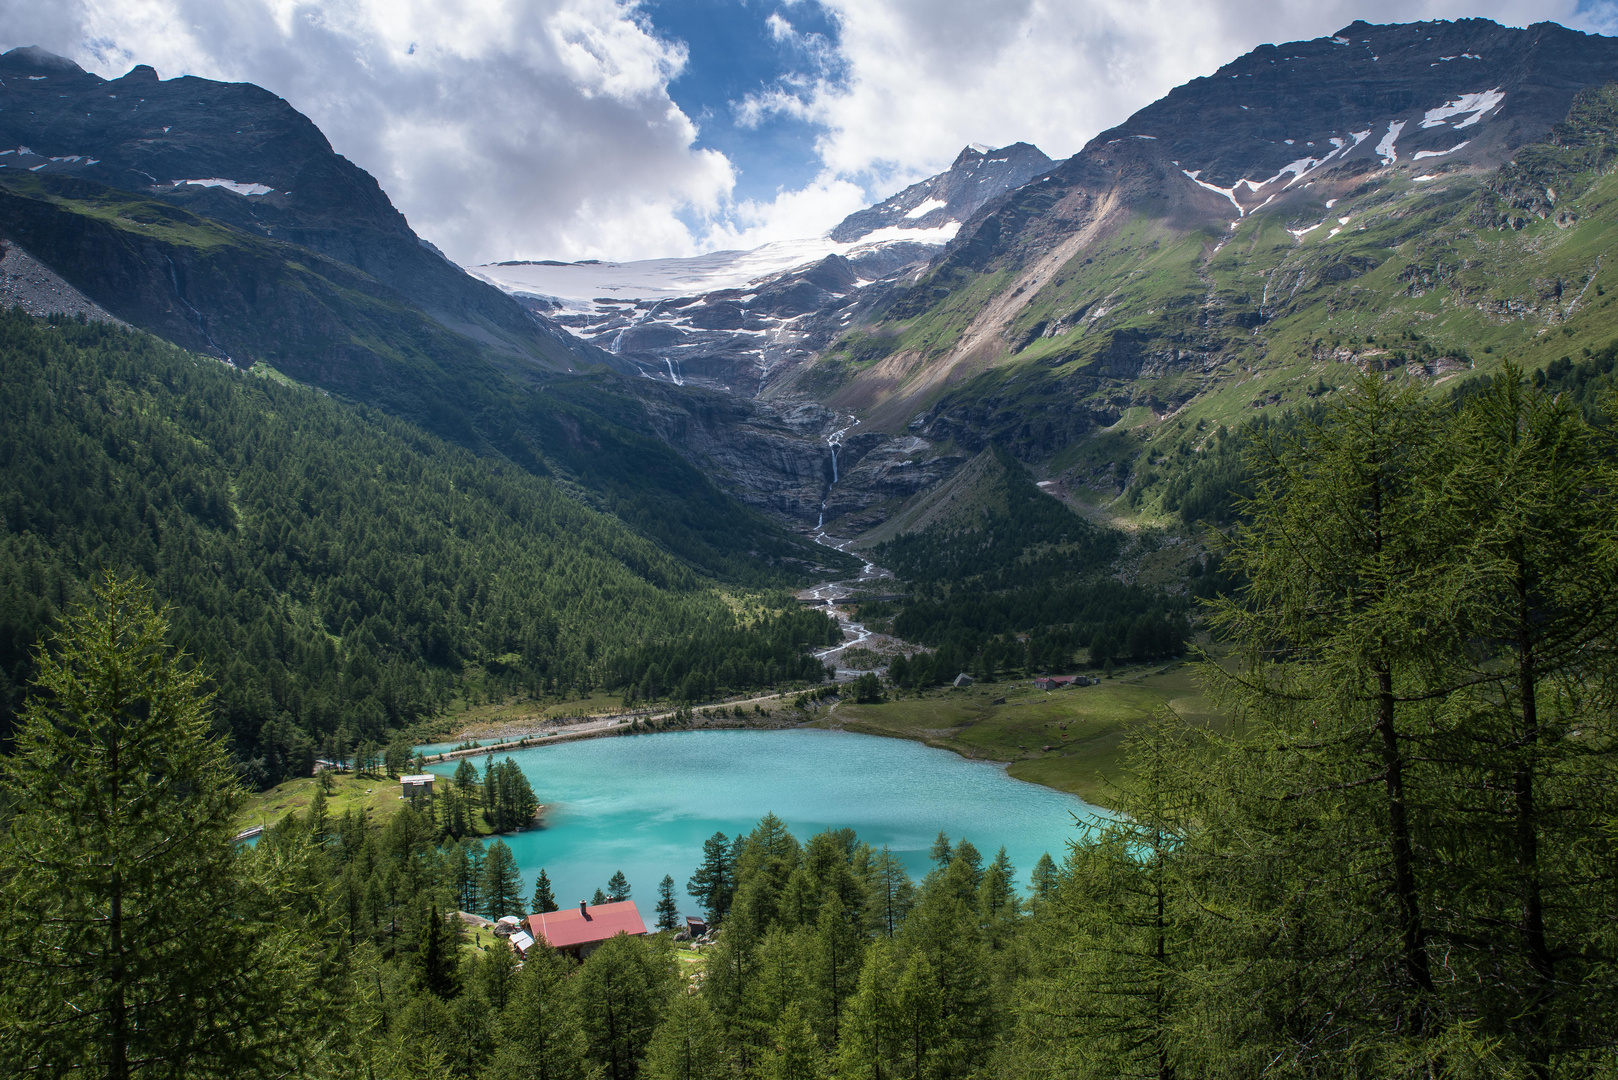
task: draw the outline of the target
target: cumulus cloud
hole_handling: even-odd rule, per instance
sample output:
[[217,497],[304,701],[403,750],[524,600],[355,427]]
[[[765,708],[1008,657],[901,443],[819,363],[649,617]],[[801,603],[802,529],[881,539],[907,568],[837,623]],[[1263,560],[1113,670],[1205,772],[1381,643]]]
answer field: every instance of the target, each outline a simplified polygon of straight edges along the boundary
[[1516,25],[1547,19],[1588,30],[1613,30],[1614,5],[1603,0],[866,0],[821,0],[837,27],[836,39],[797,30],[793,2],[784,2],[766,25],[776,46],[795,55],[791,73],[730,103],[739,127],[785,115],[817,128],[818,169],[769,200],[736,199],[736,170],[723,154],[700,147],[698,125],[673,102],[667,87],[690,62],[684,46],[659,34],[632,0],[56,0],[47,4],[12,2],[0,9],[0,45],[40,44],[110,78],[148,62],[166,78],[185,74],[258,83],[285,97],[318,124],[339,151],[375,175],[417,230],[463,263],[522,257],[621,259],[685,254],[819,233],[853,210],[945,166],[965,144],[1030,141],[1059,158],[1173,87],[1258,45],[1327,34],[1356,18],[1387,21],[1479,15]]
[[697,127],[670,99],[666,86],[687,63],[684,47],[658,37],[631,5],[613,0],[345,0],[333,4],[292,0],[69,0],[26,19],[0,16],[5,46],[38,43],[110,78],[137,63],[150,63],[166,78],[186,74],[259,83],[286,98],[324,131],[337,150],[375,175],[418,232],[464,263],[518,257],[622,257],[625,253],[684,254],[698,250],[688,221],[715,218],[728,203],[736,176],[724,155],[696,148]]

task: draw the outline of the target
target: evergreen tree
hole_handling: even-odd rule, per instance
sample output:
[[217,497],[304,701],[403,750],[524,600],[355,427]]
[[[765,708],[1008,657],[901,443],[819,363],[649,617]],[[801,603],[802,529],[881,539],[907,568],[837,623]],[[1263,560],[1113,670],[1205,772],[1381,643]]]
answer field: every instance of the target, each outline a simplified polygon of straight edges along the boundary
[[1055,892],[1059,879],[1056,864],[1048,852],[1043,852],[1030,875],[1034,901],[1046,900]]
[[631,898],[631,886],[621,870],[614,873],[607,884],[607,892],[614,900],[627,900]]
[[979,888],[979,910],[981,918],[988,923],[1011,919],[1019,913],[1019,904],[1015,890],[1015,869],[1010,862],[1006,849],[1002,845],[990,866],[984,871]]
[[575,966],[569,959],[539,943],[527,953],[501,1026],[504,1037],[494,1063],[493,1074],[501,1080],[579,1080],[590,1075],[585,1037],[579,1020],[579,1010],[586,1004],[576,999],[569,982]]
[[724,1080],[732,1074],[724,1049],[722,1034],[704,997],[696,994],[676,993],[671,1000],[665,1017],[647,1047],[641,1074],[646,1080]]
[[318,842],[325,842],[330,826],[329,814],[327,808],[327,793],[321,785],[315,783],[307,813],[308,830],[312,838]]
[[62,1074],[75,1068],[120,1080],[137,1075],[220,1075],[301,1071],[293,1053],[323,1022],[291,976],[274,919],[277,905],[255,888],[284,889],[278,880],[242,881],[231,836],[241,796],[226,750],[210,733],[204,674],[165,647],[167,626],[144,587],[107,576],[90,605],[74,613],[49,651],[38,655],[37,691],[19,720],[15,752],[0,762],[11,815],[0,848],[0,934],[9,973],[0,983],[0,1063],[8,1075]]
[[704,843],[702,863],[687,884],[687,892],[696,899],[703,909],[710,926],[718,927],[728,911],[734,890],[733,862],[727,837],[723,832],[717,832]]
[[949,839],[941,829],[929,850],[929,857],[938,867],[942,868],[948,865],[955,856]]
[[483,868],[482,885],[483,913],[493,920],[506,915],[521,915],[521,880],[519,868],[511,850],[503,841],[496,839],[489,845]]
[[590,902],[590,906],[599,906],[609,902],[609,898],[599,886],[595,891]]
[[891,938],[897,932],[914,901],[914,886],[900,859],[885,844],[875,863],[876,904],[875,911],[881,934]]
[[1468,1012],[1482,1017],[1481,1032],[1497,1039],[1536,1076],[1549,1076],[1553,1062],[1599,1045],[1589,1030],[1618,1023],[1618,957],[1597,958],[1589,943],[1602,938],[1599,894],[1612,888],[1618,868],[1591,863],[1583,853],[1602,845],[1602,821],[1618,813],[1618,782],[1592,783],[1611,759],[1612,713],[1603,706],[1615,675],[1610,659],[1618,622],[1618,510],[1610,496],[1617,475],[1601,458],[1591,431],[1567,401],[1533,388],[1510,363],[1482,391],[1469,398],[1438,447],[1436,509],[1448,521],[1443,533],[1464,538],[1449,554],[1463,590],[1458,615],[1470,637],[1463,691],[1450,700],[1465,719],[1445,748],[1462,773],[1446,790],[1467,829],[1432,838],[1447,871],[1434,928],[1445,939],[1490,943],[1461,959],[1460,981],[1478,995]]
[[458,948],[459,928],[451,926],[434,903],[424,918],[414,959],[415,984],[421,989],[441,999],[453,998],[459,991]]
[[774,1025],[771,1034],[771,1047],[763,1056],[759,1075],[767,1080],[817,1080],[824,1075],[823,1054],[812,1030],[795,1002],[787,1006]]
[[556,901],[552,886],[545,869],[541,867],[536,878],[535,888],[531,904],[531,911],[537,913],[546,913],[558,910],[558,905]]
[[612,1080],[630,1080],[637,1075],[642,1054],[661,1021],[679,975],[663,938],[631,937],[621,933],[600,945],[571,981],[590,1061]]
[[847,1002],[855,993],[868,939],[857,913],[847,912],[836,889],[828,887],[820,907],[812,938],[806,942],[808,991],[805,1012],[827,1048],[835,1048],[839,1041],[841,1016]]
[[658,930],[673,932],[680,929],[678,906],[675,897],[675,888],[674,881],[670,875],[665,875],[659,886],[659,899],[656,906],[657,924]]
[[[1305,980],[1260,1007],[1277,1027],[1245,1042],[1254,1058],[1294,1037],[1282,1029],[1313,1023],[1311,1052],[1342,1044],[1345,994],[1386,1019],[1382,1051],[1372,1050],[1371,1031],[1355,1044],[1357,1053],[1403,1055],[1435,1035],[1441,1025],[1433,969],[1429,894],[1434,856],[1419,835],[1439,827],[1436,801],[1427,797],[1436,762],[1416,750],[1447,725],[1440,702],[1459,677],[1452,661],[1465,630],[1444,618],[1454,602],[1443,566],[1455,542],[1429,501],[1432,456],[1442,441],[1440,414],[1411,388],[1400,388],[1373,374],[1357,382],[1327,417],[1274,444],[1259,444],[1263,473],[1251,506],[1253,523],[1240,534],[1227,563],[1249,579],[1243,596],[1218,602],[1215,625],[1243,645],[1239,674],[1208,672],[1247,738],[1268,730],[1261,756],[1245,749],[1213,771],[1233,822],[1258,831],[1241,849],[1253,859],[1218,866],[1229,886],[1275,882],[1281,889],[1244,893],[1253,902],[1246,921],[1226,923],[1236,954],[1297,919],[1292,890],[1310,886],[1311,933],[1288,935],[1263,963],[1273,977]],[[1355,964],[1356,986],[1332,974],[1331,957],[1357,940],[1378,950]]]

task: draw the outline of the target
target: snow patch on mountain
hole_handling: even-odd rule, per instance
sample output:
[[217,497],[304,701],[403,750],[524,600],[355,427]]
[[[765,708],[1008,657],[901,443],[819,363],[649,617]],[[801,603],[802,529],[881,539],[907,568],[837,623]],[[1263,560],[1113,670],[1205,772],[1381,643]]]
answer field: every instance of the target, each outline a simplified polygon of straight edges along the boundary
[[1468,119],[1454,125],[1457,129],[1467,127],[1480,122],[1485,114],[1500,106],[1505,96],[1498,86],[1490,90],[1466,94],[1450,100],[1438,108],[1427,110],[1420,126],[1425,129],[1446,125],[1455,116],[1468,116]]
[[191,186],[222,188],[242,196],[256,196],[272,193],[275,188],[259,183],[234,181],[220,178],[208,178],[204,179],[190,179],[176,180],[172,182],[174,187]]

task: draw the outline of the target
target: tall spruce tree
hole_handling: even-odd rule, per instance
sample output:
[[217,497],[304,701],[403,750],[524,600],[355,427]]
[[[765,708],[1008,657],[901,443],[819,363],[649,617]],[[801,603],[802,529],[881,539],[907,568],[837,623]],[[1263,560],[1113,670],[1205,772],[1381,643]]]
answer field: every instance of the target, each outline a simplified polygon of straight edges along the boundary
[[289,1057],[310,1033],[286,1025],[317,1025],[277,957],[277,927],[261,923],[242,896],[231,822],[242,797],[226,749],[210,734],[206,676],[166,646],[167,625],[144,586],[107,576],[88,606],[74,613],[50,649],[39,654],[35,693],[19,720],[15,752],[0,762],[12,815],[0,844],[0,940],[9,969],[0,986],[0,1066],[7,1075],[230,1076],[300,1069]]
[[672,876],[666,874],[659,886],[659,897],[656,907],[656,925],[659,930],[673,932],[679,929],[679,913],[675,895],[675,885]]
[[702,862],[687,884],[687,891],[702,907],[710,925],[717,927],[723,920],[729,909],[734,889],[734,865],[728,839],[723,832],[717,832],[704,843]]
[[482,891],[483,911],[490,919],[498,919],[506,915],[519,915],[522,903],[520,870],[511,849],[503,841],[496,839],[489,845],[483,868]]
[[536,878],[535,887],[531,903],[531,910],[536,913],[546,913],[558,910],[558,906],[551,883],[545,868],[541,867]]

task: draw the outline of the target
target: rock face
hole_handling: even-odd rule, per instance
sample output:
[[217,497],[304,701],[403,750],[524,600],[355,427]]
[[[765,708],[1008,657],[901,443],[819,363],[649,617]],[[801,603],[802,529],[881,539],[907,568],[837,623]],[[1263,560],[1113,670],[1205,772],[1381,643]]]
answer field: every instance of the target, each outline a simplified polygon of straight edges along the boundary
[[555,368],[590,361],[592,354],[551,324],[453,264],[415,235],[372,176],[335,153],[317,127],[285,101],[257,86],[186,77],[161,81],[153,69],[141,64],[119,79],[105,80],[43,50],[27,46],[0,55],[0,184],[79,182],[139,195],[237,228],[262,239],[298,245],[359,271],[450,329],[510,355]]
[[[832,387],[827,399],[859,412],[870,424],[972,449],[996,441],[1037,462],[1141,406],[1166,416],[1215,384],[1221,366],[1262,361],[1264,325],[1321,301],[1321,289],[1349,289],[1386,257],[1347,242],[1370,221],[1387,219],[1391,200],[1416,191],[1454,200],[1566,116],[1580,90],[1618,80],[1618,41],[1545,23],[1518,30],[1475,19],[1385,26],[1355,22],[1330,37],[1258,48],[1142,109],[1030,183],[983,207],[924,273],[896,290],[869,334],[897,341],[909,325],[948,321],[962,329],[951,339],[832,377],[836,357],[816,358],[799,384]],[[1269,221],[1272,232],[1241,247],[1245,254],[1289,240],[1297,250],[1247,271],[1226,238]],[[1014,385],[984,373],[1023,354],[1051,376]],[[1547,217],[1553,197],[1514,216],[1510,208],[1533,200],[1518,192],[1497,217]],[[1004,274],[1004,285],[962,301],[962,292],[988,274]],[[1177,247],[1184,253],[1171,266],[1145,256]]]
[[946,172],[912,185],[878,205],[853,213],[830,232],[831,239],[841,242],[853,242],[888,228],[933,229],[969,220],[976,211],[1001,194],[1022,186],[1051,168],[1056,163],[1031,144],[1020,142],[996,149],[973,146],[964,148]]

